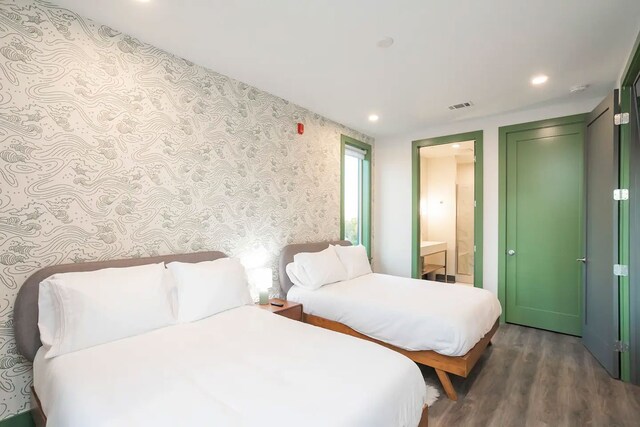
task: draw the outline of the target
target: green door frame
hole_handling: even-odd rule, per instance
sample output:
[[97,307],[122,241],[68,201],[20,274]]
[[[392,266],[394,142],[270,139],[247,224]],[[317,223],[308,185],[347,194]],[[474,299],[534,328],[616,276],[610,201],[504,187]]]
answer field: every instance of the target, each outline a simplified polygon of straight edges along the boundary
[[503,309],[500,320],[504,324],[506,317],[506,260],[507,200],[507,187],[506,183],[507,171],[507,138],[510,133],[556,126],[580,123],[584,125],[585,119],[585,114],[580,114],[569,116],[506,126],[499,128],[499,221],[498,244],[498,297]]
[[[640,313],[630,312],[639,308],[633,308],[630,291],[631,281],[638,284],[638,279],[631,276],[636,270],[630,272],[630,276],[619,276],[620,322],[620,341],[630,344],[631,338],[631,318],[640,316]],[[625,70],[620,92],[620,113],[631,113],[631,102],[636,102],[632,97],[632,87],[640,72],[640,34],[639,34]],[[620,201],[619,228],[619,264],[628,265],[634,270],[630,263],[631,242],[639,236],[631,237],[630,216],[630,201]],[[629,189],[631,181],[630,167],[631,163],[630,147],[632,142],[630,126],[634,123],[620,125],[620,166],[619,187]],[[621,352],[620,374],[623,381],[631,381],[631,364],[632,356],[631,352]],[[639,370],[640,366],[635,368]]]
[[368,256],[371,260],[372,249],[371,240],[371,195],[372,191],[371,178],[372,145],[368,144],[345,135],[341,135],[341,144],[340,157],[341,169],[340,183],[341,187],[340,192],[340,239],[344,239],[344,192],[345,188],[344,175],[345,164],[344,159],[346,146],[350,146],[366,151],[363,163],[363,170],[362,175],[363,179],[362,198],[362,240],[361,244],[366,248]]
[[474,149],[475,158],[474,169],[474,195],[476,204],[474,216],[474,244],[475,248],[474,259],[474,287],[483,288],[483,130],[470,132],[439,137],[417,140],[412,142],[412,278],[419,278],[420,239],[421,231],[419,210],[420,188],[420,159],[419,150],[424,147],[475,140]]

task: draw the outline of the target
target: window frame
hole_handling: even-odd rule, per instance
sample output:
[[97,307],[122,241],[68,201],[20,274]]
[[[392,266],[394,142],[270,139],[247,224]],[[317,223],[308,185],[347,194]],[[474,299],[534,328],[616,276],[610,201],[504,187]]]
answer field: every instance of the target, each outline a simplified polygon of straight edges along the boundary
[[361,218],[359,222],[361,229],[361,244],[366,248],[367,254],[371,259],[371,216],[372,170],[371,166],[372,150],[372,146],[368,144],[345,135],[341,135],[340,164],[340,239],[344,241],[344,213],[345,203],[344,199],[345,189],[345,157],[346,147],[349,146],[365,151],[364,159],[362,161],[361,180],[362,180],[360,201],[362,205],[360,210],[361,214]]

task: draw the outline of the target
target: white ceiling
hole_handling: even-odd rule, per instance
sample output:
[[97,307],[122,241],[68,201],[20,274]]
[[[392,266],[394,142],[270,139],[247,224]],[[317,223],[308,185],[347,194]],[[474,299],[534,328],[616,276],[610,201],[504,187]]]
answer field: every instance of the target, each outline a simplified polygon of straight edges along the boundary
[[[53,0],[62,6],[190,60],[284,98],[351,127],[377,137],[415,131],[435,124],[564,102],[603,96],[615,86],[640,28],[640,0],[350,0],[182,0],[109,0]],[[549,74],[549,82],[542,87],[532,87],[528,81],[536,73]],[[472,100],[475,106],[467,110],[449,111],[448,105]],[[387,36],[393,37],[396,43],[389,49],[379,49],[375,43]],[[571,95],[568,88],[577,84],[590,84],[588,91]],[[366,119],[371,112],[380,115],[379,123],[371,123]]]

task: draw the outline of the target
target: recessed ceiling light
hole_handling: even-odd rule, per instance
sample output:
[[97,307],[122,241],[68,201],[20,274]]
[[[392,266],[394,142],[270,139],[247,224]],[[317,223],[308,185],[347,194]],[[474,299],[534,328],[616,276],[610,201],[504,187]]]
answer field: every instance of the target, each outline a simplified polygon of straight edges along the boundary
[[390,37],[385,37],[377,42],[377,46],[380,48],[388,48],[394,44],[394,39]]
[[452,148],[456,148],[454,149],[460,148],[460,144],[456,143],[454,143],[453,145],[452,143]]
[[531,80],[531,84],[535,85],[539,85],[543,84],[548,81],[548,76],[546,75],[536,75],[538,76],[534,76]]
[[369,114],[368,120],[371,122],[377,122],[379,120],[379,116],[375,114],[371,114],[370,116]]

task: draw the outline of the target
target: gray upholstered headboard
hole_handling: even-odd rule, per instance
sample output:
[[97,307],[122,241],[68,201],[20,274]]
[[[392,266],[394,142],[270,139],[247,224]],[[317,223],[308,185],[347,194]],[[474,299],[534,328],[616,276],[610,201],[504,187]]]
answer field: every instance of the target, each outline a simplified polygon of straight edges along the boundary
[[280,286],[284,294],[285,299],[288,291],[293,285],[286,272],[286,265],[292,262],[295,254],[303,252],[319,252],[327,248],[330,244],[335,245],[350,246],[351,242],[344,240],[338,241],[330,241],[315,243],[292,244],[284,247],[281,253],[279,261],[279,276]]
[[224,253],[215,251],[186,254],[181,254],[160,256],[145,258],[138,258],[82,263],[67,264],[50,266],[37,271],[28,278],[20,289],[18,293],[14,308],[14,324],[15,338],[18,350],[28,360],[33,361],[38,350],[42,345],[38,325],[38,299],[40,282],[54,274],[58,273],[94,271],[99,269],[125,267],[164,262],[197,262],[213,260],[226,257]]

